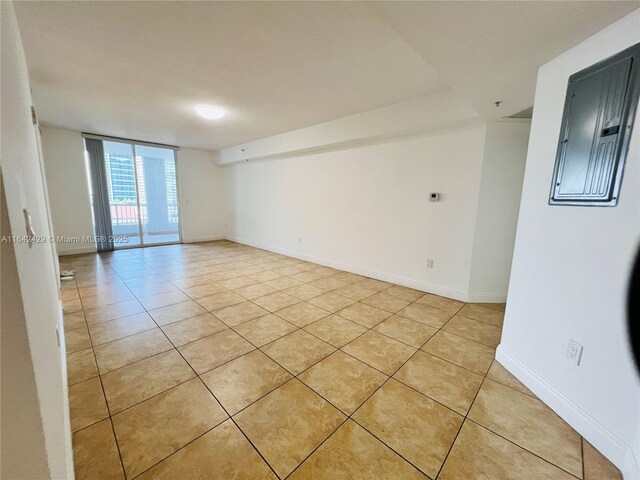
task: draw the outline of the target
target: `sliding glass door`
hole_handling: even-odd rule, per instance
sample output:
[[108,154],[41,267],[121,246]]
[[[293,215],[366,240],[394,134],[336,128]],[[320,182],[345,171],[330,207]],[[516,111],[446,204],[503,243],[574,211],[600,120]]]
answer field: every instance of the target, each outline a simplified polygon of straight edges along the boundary
[[135,145],[138,194],[141,216],[141,222],[142,240],[144,244],[172,243],[180,241],[179,230],[179,217],[177,193],[176,172],[174,153],[172,149]]
[[[88,148],[89,156],[104,158],[89,158],[90,164],[93,162],[92,185],[104,185],[103,194],[98,200],[92,195],[94,218],[106,219],[100,223],[108,225],[110,219],[110,236],[114,243],[102,250],[180,242],[180,221],[178,203],[175,150],[170,148],[124,141],[91,138],[87,138],[87,147],[90,142],[102,144],[102,152],[98,146]],[[104,233],[105,227],[96,228],[96,234]],[[96,162],[104,162],[96,167]],[[101,175],[95,175],[98,170]]]
[[115,248],[137,246],[142,244],[140,216],[140,208],[138,200],[137,176],[134,149],[132,144],[109,141],[104,141],[103,144],[109,208],[110,215]]

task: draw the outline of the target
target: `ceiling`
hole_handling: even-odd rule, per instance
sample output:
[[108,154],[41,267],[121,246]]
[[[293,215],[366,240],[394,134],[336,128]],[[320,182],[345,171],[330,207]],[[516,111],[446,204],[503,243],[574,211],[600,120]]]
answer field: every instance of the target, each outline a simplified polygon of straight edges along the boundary
[[[148,2],[33,2],[14,2],[23,39],[35,101],[41,122],[78,130],[210,150],[223,148],[430,94],[451,87],[485,119],[491,120],[515,113],[532,105],[537,67],[639,6],[640,2]],[[207,121],[194,115],[194,106],[207,103],[221,106],[229,113],[220,121]],[[494,107],[495,100],[503,100],[500,109]]]

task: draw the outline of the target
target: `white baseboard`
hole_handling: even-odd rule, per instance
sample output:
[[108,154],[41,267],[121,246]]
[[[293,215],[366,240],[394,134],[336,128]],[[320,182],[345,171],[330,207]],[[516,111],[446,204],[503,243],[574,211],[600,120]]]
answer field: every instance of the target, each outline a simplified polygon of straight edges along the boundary
[[97,249],[95,245],[83,245],[75,247],[67,248],[62,248],[56,247],[56,251],[59,256],[74,255],[84,254],[91,253],[96,253]]
[[216,235],[218,236],[196,237],[183,238],[181,243],[194,243],[211,241],[222,240],[227,238],[223,235]]
[[510,352],[500,345],[496,352],[496,360],[508,370],[597,449],[621,470],[624,480],[635,480],[640,479],[640,467],[636,456],[632,448],[621,440],[611,431],[578,405],[572,401],[523,363]]
[[372,270],[362,267],[315,256],[299,252],[253,242],[248,240],[231,236],[226,236],[227,240],[303,260],[376,279],[404,286],[418,290],[470,303],[502,303],[506,301],[506,294],[471,294],[461,291],[388,273]]

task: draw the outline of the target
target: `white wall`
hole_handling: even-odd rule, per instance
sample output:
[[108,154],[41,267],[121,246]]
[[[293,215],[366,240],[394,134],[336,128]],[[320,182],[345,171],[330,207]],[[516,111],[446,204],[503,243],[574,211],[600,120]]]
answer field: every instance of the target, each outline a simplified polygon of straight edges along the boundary
[[[14,249],[20,297],[12,299],[22,304],[36,388],[39,411],[44,439],[48,472],[52,479],[73,479],[73,466],[64,345],[60,346],[57,340],[62,329],[62,320],[54,253],[49,243],[35,241],[31,246],[26,243],[14,243]],[[31,110],[32,101],[23,47],[11,2],[0,2],[1,34],[1,135],[0,156],[9,225],[14,234],[23,235],[25,231],[23,209],[30,210],[33,229],[37,235],[47,238],[51,235],[43,177],[39,155],[36,129],[32,123]],[[25,435],[10,441],[23,442],[19,446],[23,453],[33,447],[34,458],[15,455],[17,449],[10,450],[14,455],[2,456],[3,472],[6,464],[17,466],[12,471],[28,471],[30,465],[18,465],[22,462],[39,462],[41,445],[36,436]],[[37,421],[38,411],[29,410],[29,425]]]
[[[22,302],[14,249],[12,243],[2,242],[0,255],[1,263],[0,271],[2,288],[0,302],[1,340],[0,347],[2,371],[1,380],[0,416],[2,420],[0,443],[1,450],[0,475],[3,479],[41,479],[49,477],[49,472],[44,434],[33,365]],[[5,196],[0,178],[0,232],[3,237],[12,235],[8,219]]]
[[[228,167],[232,217],[229,235],[235,240],[310,259],[360,273],[456,298],[468,299],[472,253],[485,140],[486,124],[479,124],[385,143],[279,160],[244,163]],[[428,193],[433,191],[443,194],[439,203],[428,202]],[[426,258],[434,258],[434,269],[426,269]],[[507,291],[494,293],[487,301],[494,301]]]
[[[59,237],[93,236],[92,216],[84,156],[84,143],[80,132],[45,125],[42,129],[42,146],[55,235]],[[223,237],[225,233],[224,227],[227,205],[221,168],[214,165],[214,153],[190,149],[180,149],[177,154],[178,176],[178,186],[180,194],[182,218],[182,234],[184,242],[208,240]],[[58,243],[57,250],[60,255],[93,252],[97,249],[93,243]]]
[[[640,384],[633,363],[627,335],[625,315],[625,298],[631,265],[640,235],[640,116],[636,118],[618,206],[612,208],[600,207],[548,206],[548,200],[568,76],[640,41],[640,11],[639,9],[551,61],[539,70],[532,125],[503,337],[498,352],[498,359],[622,470],[630,480],[640,478],[639,468]],[[584,346],[581,364],[577,368],[564,358],[570,337]]]
[[485,296],[492,296],[499,292],[506,294],[508,286],[514,245],[530,128],[530,122],[526,120],[488,123],[483,158],[481,182],[478,203],[471,269],[469,291],[478,302]]
[[214,165],[214,153],[190,149],[180,149],[177,153],[178,177],[182,219],[182,237],[184,242],[196,242],[223,238],[226,234],[225,223],[227,219],[228,201],[222,168]]
[[[93,234],[92,216],[87,175],[84,156],[84,142],[80,132],[47,126],[42,128],[42,146],[45,163],[46,177],[54,231],[57,236],[82,237],[90,238]],[[59,255],[96,252],[95,243],[90,242],[78,243],[58,242],[57,249]]]

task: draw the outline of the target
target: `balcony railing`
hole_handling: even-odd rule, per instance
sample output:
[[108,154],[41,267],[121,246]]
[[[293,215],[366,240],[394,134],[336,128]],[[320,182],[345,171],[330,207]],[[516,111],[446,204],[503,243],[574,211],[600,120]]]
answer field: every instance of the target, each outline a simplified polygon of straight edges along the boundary
[[[141,204],[140,209],[142,225],[146,235],[159,235],[178,232],[179,214],[178,205],[166,205],[164,209],[160,212],[154,212],[153,221],[149,220],[149,206],[145,204]],[[115,235],[134,236],[139,235],[139,226],[138,205],[119,203],[112,203],[110,206],[110,212],[113,232]]]

